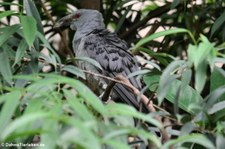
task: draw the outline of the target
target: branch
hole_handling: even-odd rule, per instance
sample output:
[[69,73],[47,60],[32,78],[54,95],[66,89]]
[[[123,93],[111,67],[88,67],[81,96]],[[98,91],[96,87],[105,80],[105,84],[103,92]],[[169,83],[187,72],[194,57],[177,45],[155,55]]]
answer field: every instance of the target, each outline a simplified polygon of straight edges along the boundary
[[166,12],[170,9],[170,5],[171,5],[170,3],[165,5],[161,7],[160,7],[157,9],[149,12],[147,16],[145,17],[140,21],[139,21],[130,28],[129,29],[128,31],[124,32],[119,36],[124,39],[125,38],[129,36],[131,36],[129,35],[134,33],[132,32],[134,32],[140,27],[147,23],[150,19],[157,17]]

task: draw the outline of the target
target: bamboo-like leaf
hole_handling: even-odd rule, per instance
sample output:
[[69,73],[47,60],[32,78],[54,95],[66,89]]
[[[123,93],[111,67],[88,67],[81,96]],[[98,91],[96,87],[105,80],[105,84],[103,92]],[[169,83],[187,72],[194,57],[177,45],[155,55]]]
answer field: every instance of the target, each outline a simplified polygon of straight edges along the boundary
[[77,67],[76,67],[72,65],[68,65],[66,66],[61,70],[63,70],[69,72],[84,79],[85,79],[85,75],[83,71]]
[[24,37],[27,42],[30,48],[32,46],[36,36],[37,31],[36,22],[34,18],[30,16],[20,16],[21,22],[23,29],[23,31]]
[[222,26],[225,21],[225,10],[221,15],[215,22],[212,27],[211,34],[210,36],[212,37],[218,29]]

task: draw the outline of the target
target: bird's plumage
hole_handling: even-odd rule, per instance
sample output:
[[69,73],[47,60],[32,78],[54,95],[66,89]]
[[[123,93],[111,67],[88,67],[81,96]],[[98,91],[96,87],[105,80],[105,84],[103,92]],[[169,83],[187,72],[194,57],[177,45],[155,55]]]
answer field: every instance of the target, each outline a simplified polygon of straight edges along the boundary
[[[81,9],[61,19],[61,25],[63,24],[70,25],[71,29],[76,30],[76,32],[73,41],[73,48],[75,53],[77,57],[85,57],[83,56],[89,57],[95,60],[102,66],[103,70],[97,68],[89,63],[85,62],[79,62],[78,66],[84,69],[92,71],[96,73],[100,73],[113,78],[120,74],[127,78],[129,74],[138,70],[139,70],[138,64],[136,59],[128,52],[128,48],[126,42],[122,40],[114,33],[109,32],[105,27],[101,13],[95,10],[91,10]],[[117,83],[113,88],[114,94],[122,101],[128,104],[133,106],[138,109],[140,104],[139,103],[136,96],[125,86]],[[103,84],[107,84],[109,80],[105,80],[101,78],[97,78],[92,76],[88,76],[87,79],[92,83],[96,83],[100,81]],[[142,86],[141,81],[134,77],[129,78],[130,83],[140,90]],[[94,84],[95,86],[98,84]]]

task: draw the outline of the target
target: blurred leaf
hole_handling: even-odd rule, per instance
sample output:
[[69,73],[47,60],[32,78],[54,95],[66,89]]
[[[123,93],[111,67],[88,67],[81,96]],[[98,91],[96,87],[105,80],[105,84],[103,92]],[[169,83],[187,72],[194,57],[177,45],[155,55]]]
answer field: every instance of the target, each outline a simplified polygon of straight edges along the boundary
[[133,78],[131,77],[142,75],[147,73],[151,71],[147,69],[143,69],[145,70],[140,70],[133,72],[128,75],[128,78]]
[[102,70],[102,68],[100,64],[95,60],[91,58],[87,57],[76,57],[75,60],[84,61],[89,63],[95,66],[101,70]]
[[19,101],[21,97],[21,93],[18,91],[14,91],[7,94],[3,94],[5,95],[0,96],[0,103],[2,103],[4,101],[3,107],[1,108],[0,117],[0,132],[3,132],[7,127],[12,119],[14,115],[13,115],[19,103]]
[[207,148],[214,149],[215,149],[215,147],[211,141],[209,140],[204,136],[200,134],[187,134],[189,135],[185,135],[178,138],[174,140],[171,140],[165,143],[161,149],[167,149],[171,147],[171,146],[177,144],[181,144],[177,147],[181,147],[182,144],[187,142],[191,143],[195,143],[203,146]]
[[16,52],[16,56],[13,66],[15,66],[19,61],[20,63],[20,61],[25,54],[26,49],[27,51],[28,46],[25,40],[24,39],[22,40],[21,41],[18,47]]
[[212,37],[218,29],[222,26],[225,21],[225,10],[215,22],[212,27],[210,36]]
[[25,39],[27,42],[30,48],[32,46],[36,36],[37,30],[36,26],[36,22],[34,18],[30,16],[20,16],[22,27],[23,27],[23,31]]
[[11,25],[13,26],[4,27],[2,31],[2,34],[0,34],[0,48],[3,44],[3,43],[7,41],[12,34],[14,34],[18,29],[19,31],[20,25]]
[[66,71],[75,75],[84,79],[85,79],[85,75],[83,71],[77,67],[76,67],[72,65],[67,65],[61,69],[65,71]]
[[44,34],[43,27],[42,27],[40,14],[39,13],[33,1],[31,0],[23,0],[24,8],[26,10],[26,14],[29,16],[33,16],[33,18],[35,18],[37,25],[38,30],[43,36]]
[[35,113],[31,113],[21,116],[23,117],[18,118],[12,122],[7,126],[8,127],[4,129],[1,134],[1,138],[0,139],[4,141],[5,140],[16,130],[21,129],[19,128],[29,123],[36,121],[38,119],[48,117],[51,115],[48,113],[41,112],[37,112]]
[[12,72],[10,64],[9,58],[5,51],[5,49],[4,51],[1,47],[0,49],[0,72],[5,80],[9,85],[12,85]]
[[3,19],[1,18],[9,16],[15,13],[14,11],[3,11],[5,12],[1,12],[0,15],[0,19]]
[[106,107],[108,108],[110,115],[124,115],[133,117],[138,118],[142,120],[150,123],[158,127],[158,128],[162,128],[162,127],[161,123],[149,115],[146,115],[142,113],[138,112],[137,111],[137,110],[130,106],[123,104],[115,104],[111,103],[113,104],[108,104]]

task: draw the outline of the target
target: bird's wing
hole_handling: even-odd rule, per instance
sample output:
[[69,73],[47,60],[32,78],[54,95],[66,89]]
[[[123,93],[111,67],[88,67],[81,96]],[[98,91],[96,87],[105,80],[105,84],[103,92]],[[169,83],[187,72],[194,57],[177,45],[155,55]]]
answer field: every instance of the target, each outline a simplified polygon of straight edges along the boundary
[[[84,43],[83,48],[83,50],[85,50],[89,57],[97,61],[103,68],[103,73],[111,77],[114,77],[121,73],[124,77],[126,77],[131,73],[138,70],[138,65],[136,59],[127,51],[128,47],[127,48],[126,42],[117,37],[117,35],[106,30],[95,30],[89,34],[84,38],[80,41]],[[124,86],[120,84],[116,84],[113,89],[117,94],[122,101],[133,106],[137,108],[139,108],[139,104],[137,100],[137,97],[132,93]],[[141,89],[141,83],[139,79],[133,77],[129,79],[129,80],[133,86],[137,87],[135,88]]]

